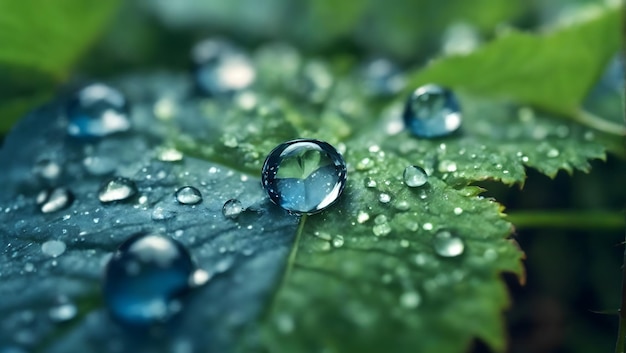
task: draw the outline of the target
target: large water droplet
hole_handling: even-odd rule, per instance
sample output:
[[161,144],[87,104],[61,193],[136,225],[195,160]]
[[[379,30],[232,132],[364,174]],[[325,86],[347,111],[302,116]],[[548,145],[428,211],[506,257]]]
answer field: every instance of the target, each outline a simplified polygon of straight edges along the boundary
[[232,219],[236,219],[244,210],[244,208],[239,200],[234,199],[230,199],[224,203],[222,210],[223,215],[227,218]]
[[405,125],[414,136],[428,138],[444,136],[451,134],[459,128],[461,124],[461,116],[459,104],[456,97],[452,91],[433,84],[418,87],[409,98],[406,104],[403,116]]
[[438,255],[445,257],[454,257],[458,256],[462,254],[464,250],[464,244],[462,239],[455,235],[451,232],[447,230],[443,230],[438,232],[434,237],[433,244],[435,251]]
[[418,187],[422,186],[427,183],[428,178],[427,173],[421,167],[417,166],[407,166],[404,171],[403,176],[404,181],[407,186],[412,187]]
[[185,186],[180,188],[176,191],[175,196],[177,200],[180,204],[189,205],[194,205],[202,202],[202,197],[201,193],[197,188],[190,186]]
[[106,85],[99,83],[94,83],[83,88],[76,92],[67,103],[65,112],[69,122],[67,129],[68,134],[74,137],[81,138],[97,138],[102,137],[119,132],[127,131],[131,125],[128,117],[129,113],[129,107],[126,99],[122,93],[115,89]]
[[37,197],[37,203],[39,206],[42,213],[50,213],[59,211],[68,208],[72,204],[74,200],[74,196],[69,190],[65,188],[60,187],[50,190],[45,190],[39,193]]
[[194,64],[194,78],[198,89],[203,93],[210,96],[229,94],[243,89],[252,84],[255,79],[256,73],[255,69],[246,55],[229,43],[221,40],[213,39],[208,39],[197,44],[192,51],[192,57]]
[[136,194],[138,190],[134,182],[128,178],[120,177],[113,177],[104,183],[99,191],[98,196],[99,200],[103,203],[106,203],[118,201],[122,201],[130,198]]
[[345,186],[347,178],[347,172],[344,159],[333,146],[325,142],[309,139],[300,139],[284,143],[276,147],[268,156],[263,166],[262,179],[263,185],[270,198],[274,203],[291,212],[311,214],[319,212],[334,203],[338,198]]
[[181,297],[189,288],[190,281],[195,269],[188,251],[178,242],[166,236],[148,233],[135,235],[124,242],[112,256],[106,268],[103,287],[105,301],[112,316],[120,322],[131,325],[142,326],[163,322],[181,310]]
[[41,249],[43,253],[51,257],[57,257],[61,255],[65,252],[66,248],[66,244],[62,241],[56,240],[50,240],[45,242],[41,245]]

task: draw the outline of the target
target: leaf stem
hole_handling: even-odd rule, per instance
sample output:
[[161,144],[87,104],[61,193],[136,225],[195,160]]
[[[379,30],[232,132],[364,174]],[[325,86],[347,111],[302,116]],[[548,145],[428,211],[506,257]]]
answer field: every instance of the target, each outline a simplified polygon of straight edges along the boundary
[[573,119],[578,122],[582,124],[593,128],[602,132],[614,135],[622,136],[626,136],[626,125],[610,121],[597,116],[594,114],[583,109],[578,109],[573,115]]
[[538,228],[561,229],[592,230],[614,231],[622,229],[626,226],[626,221],[624,213],[620,211],[570,211],[564,210],[556,211],[542,210],[540,211],[522,211],[512,212],[507,215],[507,220],[514,224],[518,228]]

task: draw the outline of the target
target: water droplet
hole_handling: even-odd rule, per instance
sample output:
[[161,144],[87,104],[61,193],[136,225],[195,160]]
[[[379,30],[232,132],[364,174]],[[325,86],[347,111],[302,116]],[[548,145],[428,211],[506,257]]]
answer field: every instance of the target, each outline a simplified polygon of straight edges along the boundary
[[359,224],[363,224],[364,223],[370,219],[370,217],[368,213],[361,211],[360,211],[357,216],[357,221]]
[[386,59],[381,58],[377,58],[366,63],[366,64],[363,70],[364,84],[367,93],[380,96],[390,96],[399,92],[405,87],[405,79],[400,70],[394,63]]
[[403,293],[400,298],[400,304],[404,307],[410,309],[412,309],[418,307],[421,301],[421,297],[418,292],[412,291],[408,291],[404,293]]
[[51,257],[57,257],[61,255],[65,252],[66,248],[66,244],[62,241],[56,240],[50,240],[45,242],[41,245],[41,249],[44,254]]
[[373,160],[370,158],[367,157],[362,159],[357,163],[356,168],[356,169],[362,171],[371,169],[374,165],[374,160]]
[[111,87],[100,83],[94,83],[83,88],[76,92],[67,103],[65,112],[69,121],[67,129],[68,134],[74,137],[87,139],[103,137],[114,133],[126,131],[130,129],[129,108],[127,101],[123,94]]
[[183,153],[178,150],[174,148],[168,147],[170,148],[163,148],[158,151],[158,153],[157,157],[160,161],[169,162],[177,162],[182,160],[184,156]]
[[418,166],[407,166],[404,171],[403,174],[404,183],[410,187],[419,187],[425,185],[428,179],[427,173],[424,170],[424,169]]
[[403,238],[400,242],[400,246],[404,248],[408,248],[410,246],[410,242],[408,240],[404,239]]
[[188,251],[178,242],[166,236],[148,233],[135,235],[126,240],[113,255],[106,266],[103,288],[105,301],[112,316],[119,321],[126,324],[137,326],[143,326],[165,321],[181,310],[180,298],[189,288],[189,281],[195,269]]
[[49,309],[48,314],[51,320],[58,322],[62,322],[70,320],[75,317],[77,313],[77,309],[75,305],[71,303],[63,303]]
[[441,256],[446,257],[454,257],[458,256],[462,254],[464,250],[464,244],[462,239],[454,235],[450,231],[442,230],[437,233],[434,237],[434,248],[436,253]]
[[403,115],[405,125],[413,135],[418,137],[429,138],[449,135],[458,129],[461,124],[461,116],[459,104],[456,97],[452,91],[436,85],[430,84],[417,88],[412,94],[407,101]]
[[410,204],[408,201],[404,200],[401,200],[395,203],[395,208],[399,211],[406,211],[410,209]]
[[239,200],[235,199],[230,199],[224,203],[222,210],[222,214],[227,218],[232,219],[236,219],[244,210],[244,208]]
[[439,172],[444,173],[449,172],[453,172],[457,171],[457,166],[455,162],[448,160],[443,160],[439,163],[438,168]]
[[424,223],[423,228],[425,230],[432,230],[433,228],[433,227],[432,223]]
[[256,70],[246,55],[234,46],[227,42],[215,39],[208,39],[199,43],[193,48],[192,57],[194,64],[194,78],[198,89],[203,93],[210,96],[229,94],[243,89],[249,86],[254,82],[256,75]]
[[54,180],[58,178],[61,173],[61,166],[56,162],[52,160],[48,159],[41,159],[35,163],[33,169],[33,173],[43,179],[48,180]]
[[68,208],[72,204],[74,200],[74,196],[68,189],[60,187],[50,190],[44,190],[38,194],[36,202],[39,206],[42,213],[50,213],[59,211]]
[[332,242],[333,247],[338,248],[343,246],[344,244],[344,237],[341,235],[335,235],[337,236],[333,237]]
[[387,235],[392,231],[391,226],[387,223],[382,223],[378,224],[375,224],[372,229],[374,235],[379,236],[383,236]]
[[379,200],[380,202],[385,204],[390,202],[391,201],[391,197],[390,195],[385,193],[381,193],[379,196]]
[[377,182],[373,179],[369,177],[367,177],[364,179],[364,183],[366,187],[371,188],[375,188],[377,186]]
[[459,215],[463,213],[463,209],[459,207],[455,207],[453,210],[453,211],[455,215]]
[[102,186],[99,191],[98,196],[99,200],[103,203],[107,203],[126,200],[134,196],[138,191],[134,181],[127,178],[121,177],[114,177],[107,180]]
[[326,208],[335,202],[345,187],[347,176],[346,166],[343,157],[328,143],[310,139],[299,139],[290,141],[277,146],[268,156],[264,163],[262,175],[262,183],[272,202],[291,212],[311,214],[319,212]]
[[559,156],[560,154],[558,150],[553,148],[547,152],[547,156],[551,158],[554,158]]
[[190,186],[185,186],[178,189],[175,194],[176,199],[180,204],[187,205],[194,205],[202,202],[202,196],[200,192],[197,188]]
[[377,216],[376,216],[374,220],[374,223],[377,224],[382,224],[387,223],[387,217],[385,215],[381,214]]

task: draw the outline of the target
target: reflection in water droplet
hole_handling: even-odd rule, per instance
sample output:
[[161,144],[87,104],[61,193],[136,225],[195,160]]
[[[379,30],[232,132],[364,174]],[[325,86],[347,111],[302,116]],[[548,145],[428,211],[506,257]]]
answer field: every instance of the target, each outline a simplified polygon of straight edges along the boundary
[[41,251],[46,255],[52,257],[57,257],[61,255],[65,252],[66,248],[66,244],[62,241],[56,240],[51,240],[44,242],[41,246]]
[[450,232],[451,231],[443,230],[438,232],[434,237],[433,243],[435,251],[438,255],[445,257],[454,257],[458,256],[462,254],[464,250],[464,245],[463,240]]
[[103,84],[98,83],[94,83],[83,88],[76,92],[67,103],[65,112],[69,122],[67,129],[68,135],[78,138],[100,138],[114,133],[126,131],[130,129],[129,108],[127,101],[123,94],[113,88]]
[[107,203],[126,200],[134,196],[138,191],[134,181],[127,178],[121,177],[114,177],[107,180],[102,186],[99,191],[98,196],[99,200],[103,203]]
[[428,177],[425,171],[421,167],[417,166],[407,166],[404,171],[403,174],[404,183],[410,187],[419,187],[425,185],[428,180]]
[[461,124],[461,118],[460,107],[456,97],[452,91],[436,85],[430,84],[420,87],[415,90],[409,98],[406,104],[403,116],[405,125],[414,136],[428,138],[444,136],[451,134],[459,128]]
[[133,235],[121,245],[108,262],[105,273],[103,288],[105,301],[110,314],[121,323],[137,326],[144,326],[162,322],[170,318],[182,309],[181,296],[188,291],[190,278],[195,271],[191,258],[187,250],[178,242],[166,236],[150,233]]
[[235,199],[230,199],[224,203],[222,210],[222,214],[227,218],[232,219],[236,219],[244,210],[244,208],[242,204],[239,200]]
[[74,196],[68,189],[60,187],[50,190],[44,190],[39,193],[36,200],[42,213],[50,213],[59,211],[68,208],[72,204],[74,200]]
[[187,205],[194,205],[202,202],[202,196],[200,192],[197,188],[190,186],[185,186],[178,189],[175,194],[176,199],[180,204]]
[[347,176],[346,165],[342,156],[328,143],[316,140],[306,139],[300,139],[284,143],[276,147],[268,156],[264,163],[262,175],[262,183],[272,202],[291,212],[311,214],[319,212],[326,208],[335,202],[345,187]]
[[415,291],[408,291],[404,293],[403,293],[400,298],[400,304],[404,307],[410,309],[412,309],[418,307],[421,302],[421,296]]

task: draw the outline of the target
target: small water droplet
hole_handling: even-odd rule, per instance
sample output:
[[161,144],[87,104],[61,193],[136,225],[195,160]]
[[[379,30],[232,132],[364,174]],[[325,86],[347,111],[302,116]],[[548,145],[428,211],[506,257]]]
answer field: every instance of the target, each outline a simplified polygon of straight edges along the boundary
[[408,201],[404,200],[400,200],[396,202],[394,206],[399,211],[406,211],[410,209],[410,204]]
[[170,318],[183,308],[179,297],[189,289],[189,281],[195,269],[188,251],[178,242],[168,237],[158,234],[136,234],[123,242],[110,259],[106,267],[103,288],[105,301],[110,312],[115,319],[125,324],[137,326],[144,326],[165,321]]
[[377,182],[373,179],[369,177],[367,177],[364,179],[364,183],[366,187],[371,188],[375,188],[377,186]]
[[453,211],[455,215],[461,215],[463,213],[463,209],[459,207],[455,207]]
[[433,227],[432,223],[424,223],[422,228],[425,230],[432,230],[433,228]]
[[98,196],[99,200],[103,203],[107,203],[126,200],[134,196],[138,191],[134,181],[127,178],[121,177],[114,177],[107,180],[102,186],[99,191]]
[[236,219],[244,210],[244,208],[239,200],[235,199],[230,199],[224,203],[222,210],[222,214],[227,218],[232,219]]
[[404,307],[409,309],[413,309],[417,307],[418,307],[421,302],[421,296],[415,291],[408,291],[404,293],[403,293],[400,298],[400,304]]
[[200,192],[197,188],[190,186],[185,186],[178,189],[175,194],[176,199],[180,204],[187,205],[194,205],[202,202],[202,196]]
[[62,241],[56,240],[48,240],[41,245],[41,251],[46,255],[52,257],[57,257],[61,255],[65,252],[66,248],[66,244]]
[[41,159],[35,163],[33,169],[33,173],[43,179],[48,180],[53,180],[57,179],[60,175],[62,170],[60,165],[56,162],[50,159]]
[[400,242],[400,246],[404,248],[408,248],[410,246],[410,242],[408,240],[404,239],[403,238]]
[[454,257],[458,256],[462,254],[464,250],[464,245],[463,240],[450,232],[451,231],[443,230],[438,232],[434,237],[433,243],[435,251],[438,255],[445,257]]
[[311,214],[319,212],[326,208],[335,202],[345,187],[347,176],[346,165],[342,156],[328,143],[310,139],[299,139],[286,142],[276,147],[267,157],[264,164],[262,174],[262,183],[272,202],[291,212]]
[[407,166],[404,171],[403,174],[404,183],[410,187],[419,187],[425,185],[428,179],[428,177],[424,169],[418,166]]
[[455,162],[448,160],[443,160],[439,163],[438,168],[439,172],[443,173],[450,172],[456,172],[457,170],[457,166]]
[[364,82],[364,86],[368,94],[379,96],[390,96],[397,93],[403,89],[405,85],[405,79],[400,70],[393,62],[383,58],[377,58],[367,62],[362,71]]
[[71,303],[63,303],[53,307],[49,309],[48,314],[51,320],[58,322],[62,322],[70,320],[75,317],[77,313],[77,309],[75,305]]
[[182,160],[184,156],[183,153],[176,149],[171,147],[166,147],[168,148],[163,148],[158,151],[157,157],[160,161],[167,162],[177,162]]
[[362,159],[357,163],[356,168],[357,170],[362,171],[368,170],[374,167],[374,160],[368,157],[366,157]]
[[229,94],[246,88],[254,82],[256,75],[256,70],[246,55],[236,47],[229,43],[221,40],[213,39],[208,39],[199,43],[193,48],[192,57],[194,64],[194,77],[197,88],[203,93],[210,96]]
[[559,156],[560,154],[558,150],[553,148],[547,152],[547,156],[551,158],[554,158]]
[[583,136],[583,138],[587,141],[593,141],[595,139],[595,135],[593,131],[586,131]]
[[391,196],[389,194],[385,193],[381,193],[379,196],[379,200],[380,202],[385,204],[390,202],[391,200]]
[[103,137],[114,133],[126,131],[130,129],[129,108],[127,101],[123,94],[111,87],[100,83],[94,83],[83,88],[76,92],[67,103],[65,112],[69,122],[67,129],[68,134],[73,137],[90,139]]
[[383,223],[375,224],[372,229],[374,235],[379,236],[383,236],[387,235],[392,231],[391,227],[387,222]]
[[42,213],[50,213],[59,211],[68,208],[72,204],[74,200],[74,196],[68,189],[60,187],[50,190],[44,190],[38,194],[36,202],[39,206]]
[[357,216],[357,221],[359,224],[363,224],[364,223],[370,219],[370,215],[368,213],[361,211],[360,210]]
[[425,138],[429,138],[449,135],[458,129],[461,124],[461,118],[460,107],[456,97],[452,91],[433,84],[429,84],[417,88],[411,95],[407,101],[403,116],[405,125],[414,136]]
[[341,235],[337,235],[332,238],[332,243],[333,247],[338,248],[343,246],[344,244],[344,237]]

